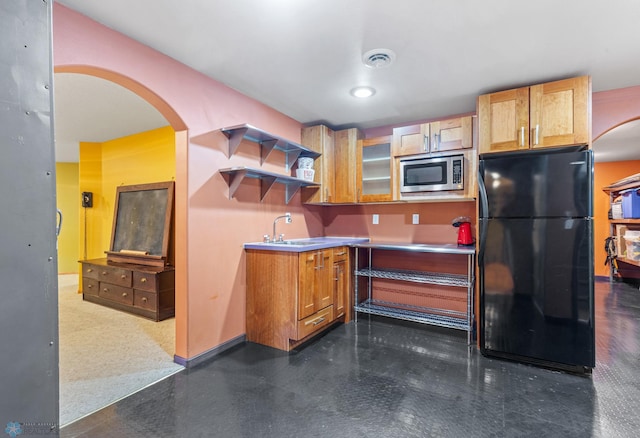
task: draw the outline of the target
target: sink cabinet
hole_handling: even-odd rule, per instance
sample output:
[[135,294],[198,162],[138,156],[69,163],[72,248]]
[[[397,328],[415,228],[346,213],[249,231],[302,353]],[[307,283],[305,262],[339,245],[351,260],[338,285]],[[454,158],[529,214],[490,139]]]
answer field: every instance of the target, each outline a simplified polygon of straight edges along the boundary
[[[349,293],[348,271],[343,271],[348,265],[348,251],[346,247],[340,247],[298,252],[266,250],[246,250],[247,307],[246,322],[247,340],[282,350],[289,351],[316,335],[338,320],[345,321],[347,298],[342,294]],[[334,262],[334,252],[339,255]],[[341,309],[339,314],[336,310],[337,305]],[[336,263],[340,271],[336,271]],[[336,277],[336,272],[342,273]]]
[[350,294],[351,286],[349,247],[338,247],[333,249],[333,298],[335,317],[338,318],[344,316],[346,322],[350,322]]

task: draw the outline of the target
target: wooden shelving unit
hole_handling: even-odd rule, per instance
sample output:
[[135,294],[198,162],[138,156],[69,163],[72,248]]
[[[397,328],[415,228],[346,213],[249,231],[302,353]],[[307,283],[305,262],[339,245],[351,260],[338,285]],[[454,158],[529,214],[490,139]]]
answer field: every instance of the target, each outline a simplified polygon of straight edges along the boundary
[[[623,277],[636,278],[640,278],[640,261],[634,260],[618,255],[616,259],[618,263],[618,268],[610,264],[610,281],[618,274]],[[640,189],[640,174],[636,174],[628,178],[626,178],[602,189],[610,198],[610,204],[624,191],[636,189]],[[631,229],[640,230],[640,219],[612,219],[609,221],[610,227],[610,236],[621,237],[617,235],[617,225],[623,225],[627,226]],[[618,239],[618,248],[621,243]]]

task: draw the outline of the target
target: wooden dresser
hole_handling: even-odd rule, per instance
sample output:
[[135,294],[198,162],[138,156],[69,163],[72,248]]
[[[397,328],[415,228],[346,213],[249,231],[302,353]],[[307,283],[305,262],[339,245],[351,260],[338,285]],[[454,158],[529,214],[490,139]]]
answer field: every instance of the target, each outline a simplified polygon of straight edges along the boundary
[[108,262],[106,258],[80,261],[82,265],[82,288],[84,300],[138,315],[157,321],[175,316],[175,271],[173,267],[158,267],[124,263]]

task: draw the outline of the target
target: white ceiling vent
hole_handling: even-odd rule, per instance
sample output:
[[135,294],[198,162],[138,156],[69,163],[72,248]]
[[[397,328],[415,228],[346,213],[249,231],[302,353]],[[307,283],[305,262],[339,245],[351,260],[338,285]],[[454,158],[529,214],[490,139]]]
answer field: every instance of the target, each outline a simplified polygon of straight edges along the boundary
[[392,50],[386,49],[374,49],[364,53],[362,59],[364,64],[369,67],[375,69],[388,67],[392,64],[395,59],[395,54]]

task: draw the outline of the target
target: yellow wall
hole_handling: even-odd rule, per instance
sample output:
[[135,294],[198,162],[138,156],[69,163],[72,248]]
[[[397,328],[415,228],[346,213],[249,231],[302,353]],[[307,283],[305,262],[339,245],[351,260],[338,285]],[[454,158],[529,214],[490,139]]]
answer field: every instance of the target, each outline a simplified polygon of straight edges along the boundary
[[[175,133],[171,127],[166,127],[100,143],[80,143],[80,191],[93,191],[94,207],[84,209],[87,216],[87,259],[104,257],[110,246],[116,190],[118,186],[150,183],[175,180]],[[84,245],[84,236],[80,236],[81,246]]]
[[63,221],[60,233],[58,237],[58,273],[78,273],[78,266],[77,262],[80,258],[78,250],[79,240],[79,211],[80,199],[78,187],[79,181],[78,177],[79,168],[78,163],[56,163],[56,189],[57,207],[62,213],[63,217]]

